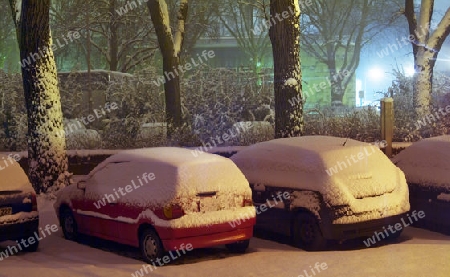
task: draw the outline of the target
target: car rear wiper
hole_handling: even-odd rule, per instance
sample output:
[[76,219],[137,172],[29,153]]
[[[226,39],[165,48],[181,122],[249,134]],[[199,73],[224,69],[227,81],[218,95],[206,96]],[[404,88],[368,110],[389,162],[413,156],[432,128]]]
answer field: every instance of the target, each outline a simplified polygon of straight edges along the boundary
[[348,139],[348,136],[345,141],[342,146],[345,146]]
[[197,193],[197,195],[195,196],[202,197],[210,197],[216,195],[217,191],[210,191],[212,192],[207,192]]

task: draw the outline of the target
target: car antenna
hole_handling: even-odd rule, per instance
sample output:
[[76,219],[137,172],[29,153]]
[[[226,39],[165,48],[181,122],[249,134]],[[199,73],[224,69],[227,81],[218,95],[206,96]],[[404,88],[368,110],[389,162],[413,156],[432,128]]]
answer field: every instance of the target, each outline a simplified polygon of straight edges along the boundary
[[348,138],[348,136],[345,141],[342,146],[345,146],[347,142]]

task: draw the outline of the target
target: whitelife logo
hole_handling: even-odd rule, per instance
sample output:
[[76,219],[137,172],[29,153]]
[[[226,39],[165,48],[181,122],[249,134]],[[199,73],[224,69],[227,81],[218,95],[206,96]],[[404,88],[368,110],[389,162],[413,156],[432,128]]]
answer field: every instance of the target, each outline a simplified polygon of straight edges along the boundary
[[[75,40],[79,39],[81,37],[80,33],[76,31],[72,32],[70,31],[67,35],[67,39],[63,34],[62,40],[66,43],[61,43],[60,38],[56,39],[56,44],[52,44],[50,47],[53,52],[64,47]],[[43,49],[38,48],[38,51],[34,53],[29,53],[28,58],[24,59],[20,63],[22,68],[24,68],[31,65],[31,59],[35,62],[48,55],[50,49],[47,47],[43,47]]]
[[414,221],[410,218],[413,217],[415,221],[417,221],[425,217],[425,212],[423,211],[416,212],[418,211],[414,210],[411,215],[411,217],[408,213],[407,216],[409,223],[405,222],[404,218],[401,218],[401,223],[397,223],[393,225],[395,226],[389,225],[387,228],[383,227],[383,231],[381,232],[375,232],[373,236],[364,241],[363,241],[367,248],[368,247],[369,247],[386,238],[390,236],[390,234],[393,234],[414,223]]
[[[342,80],[346,77],[350,75],[350,72],[344,69],[340,71],[332,76],[328,76],[325,83],[325,81],[323,81],[319,84],[316,83],[313,85],[303,89],[302,92],[305,98],[305,99],[302,100],[304,101],[309,97],[326,89],[331,87],[334,83],[338,82],[338,80]],[[288,100],[288,101],[292,107],[293,106],[301,102],[302,101],[301,96],[300,94]]]
[[118,9],[115,10],[118,15],[121,16],[128,13],[128,12],[133,10],[139,7],[144,3],[146,3],[150,0],[139,0],[137,1],[127,1],[127,3],[123,6]]
[[289,11],[284,11],[280,13],[276,13],[273,17],[272,15],[268,20],[262,20],[262,23],[255,26],[255,28],[251,30],[255,36],[258,35],[262,34],[263,32],[268,31],[271,27],[284,20],[291,17],[295,17],[299,16],[298,12],[301,5],[301,10],[305,9],[306,8],[313,4],[312,0],[299,0],[298,2],[299,8],[298,6],[296,10],[292,9],[292,6],[288,7]]
[[[242,132],[243,133],[247,132],[249,129],[253,127],[253,122],[249,121],[247,122],[241,122],[235,125],[226,132],[221,136],[217,135],[216,137],[211,137],[211,139],[207,142],[202,142],[203,146],[198,147],[193,150],[191,150],[192,156],[197,157],[211,149],[229,141],[230,139],[235,138]],[[233,133],[234,128],[235,129],[235,133]]]
[[21,158],[19,154],[10,154],[6,157],[2,157],[2,161],[0,161],[0,171],[7,168],[12,165],[15,163],[13,162],[19,162]]
[[411,34],[407,37],[403,37],[399,40],[397,37],[396,42],[397,43],[389,44],[379,52],[377,52],[377,54],[379,58],[383,58],[388,56],[396,51],[400,50],[401,49],[406,46],[409,46],[410,44],[414,44],[418,46],[421,46],[428,50],[432,52],[437,52],[437,50],[429,47],[427,45],[419,43],[419,39],[428,34],[430,28],[429,24],[424,26],[420,25],[420,28],[418,29],[416,33],[417,37],[416,36]]
[[370,156],[379,148],[375,146],[370,146],[370,147],[372,151],[370,152],[368,151],[368,147],[363,147],[364,151],[361,151],[357,153],[357,155],[351,154],[353,155],[350,155],[351,159],[347,156],[345,157],[346,161],[338,161],[336,165],[325,170],[328,175],[331,176],[338,173],[338,172],[343,170],[364,159]]
[[[307,270],[303,270],[304,275],[302,274],[297,276],[300,277],[311,277],[315,276],[325,270],[329,268],[328,267],[327,263],[323,262],[319,264],[319,262],[316,262],[314,266],[314,269],[310,264],[309,269],[310,267],[309,273]],[[311,273],[312,275],[308,274]]]
[[[277,196],[272,195],[272,200],[267,199],[266,204],[262,204],[255,207],[256,213],[256,215],[260,215],[262,213],[267,211],[267,210],[277,206],[280,203],[284,203],[285,201],[290,199],[290,193],[285,191],[286,192],[280,193],[282,192],[277,192]],[[255,213],[251,212],[251,213],[244,214],[240,214],[239,218],[229,222],[229,225],[233,228],[235,228],[255,216]],[[278,198],[279,202],[277,200]],[[271,203],[274,202],[274,204]]]
[[158,77],[156,81],[152,81],[154,84],[158,86],[158,87],[175,78],[175,75],[179,77],[180,73],[184,73],[193,69],[194,68],[206,63],[208,60],[208,58],[211,59],[215,57],[215,53],[211,50],[207,52],[208,51],[204,50],[201,55],[197,54],[197,61],[200,63],[196,63],[196,60],[193,58],[191,58],[191,62],[188,62],[183,65],[178,65],[178,68],[173,67],[173,70],[169,72],[165,71],[163,76]]
[[157,266],[162,266],[171,262],[177,259],[188,252],[193,250],[193,246],[190,242],[185,245],[185,243],[181,244],[179,248],[175,247],[175,251],[171,251],[166,255],[161,258],[156,258],[156,260],[152,261],[151,265],[147,264],[143,265],[141,269],[131,274],[132,277],[142,277],[152,272],[157,269],[155,262],[159,265]]
[[79,118],[76,124],[67,124],[67,125],[64,129],[64,130],[59,131],[57,135],[59,137],[64,137],[68,135],[70,133],[72,133],[78,130],[82,130],[83,128],[82,123],[86,126],[91,123],[102,118],[104,116],[119,108],[117,103],[115,102],[106,102],[104,106],[105,107],[99,106],[99,109],[95,109],[93,110],[94,114],[89,114],[87,117],[83,116]]
[[[429,124],[436,123],[437,121],[442,119],[440,116],[444,117],[450,113],[450,105],[448,105],[444,108],[440,108],[433,114],[429,114],[424,117],[421,119],[417,120],[417,123],[415,123],[416,130],[418,130],[422,127],[424,127],[428,125],[429,122]],[[427,122],[428,119],[428,124]],[[444,110],[445,108],[445,112]]]
[[39,232],[34,232],[33,236],[31,236],[27,239],[21,239],[21,241],[15,241],[17,242],[17,246],[8,246],[6,250],[2,252],[0,252],[0,261],[2,261],[10,256],[12,256],[20,251],[22,251],[26,248],[31,246],[32,245],[58,231],[58,226],[55,224],[51,225],[47,224],[44,229],[40,228],[39,227]]
[[104,194],[104,197],[100,200],[97,201],[94,205],[98,210],[102,207],[106,206],[106,203],[113,203],[115,202],[123,196],[125,196],[129,193],[130,193],[134,190],[139,188],[147,184],[151,181],[155,180],[155,174],[153,173],[145,173],[142,175],[142,179],[146,182],[145,183],[141,180],[139,176],[137,176],[138,181],[140,185],[136,185],[135,181],[133,180],[131,181],[131,185],[128,185],[124,187],[126,188],[120,187],[116,190],[115,187],[113,190],[115,195],[111,194]]

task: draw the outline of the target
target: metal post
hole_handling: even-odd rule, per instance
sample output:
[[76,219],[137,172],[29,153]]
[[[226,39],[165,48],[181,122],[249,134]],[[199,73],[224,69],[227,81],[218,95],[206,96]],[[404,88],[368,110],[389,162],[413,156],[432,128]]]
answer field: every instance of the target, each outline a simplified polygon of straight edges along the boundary
[[381,139],[386,141],[387,145],[385,149],[385,153],[388,157],[392,157],[392,143],[393,135],[394,117],[394,113],[393,104],[394,106],[393,98],[388,97],[390,98],[383,98],[381,101]]

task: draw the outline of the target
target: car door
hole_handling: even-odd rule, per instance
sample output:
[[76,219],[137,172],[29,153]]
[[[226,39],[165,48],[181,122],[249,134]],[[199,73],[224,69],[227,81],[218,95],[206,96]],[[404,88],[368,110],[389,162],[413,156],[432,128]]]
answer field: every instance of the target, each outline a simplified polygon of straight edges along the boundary
[[119,194],[118,204],[113,207],[116,211],[118,218],[115,224],[117,233],[117,236],[122,243],[129,244],[135,241],[141,213],[150,207],[149,203],[147,202],[153,181],[154,175],[152,172],[156,169],[154,164],[150,164],[143,161],[132,161],[126,164],[121,164],[116,166],[117,172],[121,172],[120,176],[116,176],[116,185],[114,188]]
[[88,216],[88,213],[91,209],[92,202],[86,198],[86,190],[77,187],[80,183],[88,184],[90,180],[89,176],[88,179],[76,180],[75,178],[77,188],[75,196],[71,196],[71,202],[74,216],[77,224],[78,232],[85,234],[92,235],[90,225],[91,227],[91,216]]
[[117,227],[117,220],[119,215],[118,204],[121,196],[118,192],[118,187],[120,187],[120,180],[124,179],[124,170],[119,166],[125,163],[110,163],[93,174],[87,181],[82,211],[79,212],[79,216],[82,217],[83,224],[90,234],[108,239],[116,238],[118,233]]
[[290,235],[290,230],[292,214],[291,213],[284,203],[288,198],[285,193],[290,196],[290,193],[285,190],[280,188],[267,186],[262,184],[251,184],[254,205],[256,209],[257,216],[256,227],[276,233],[286,235]]

